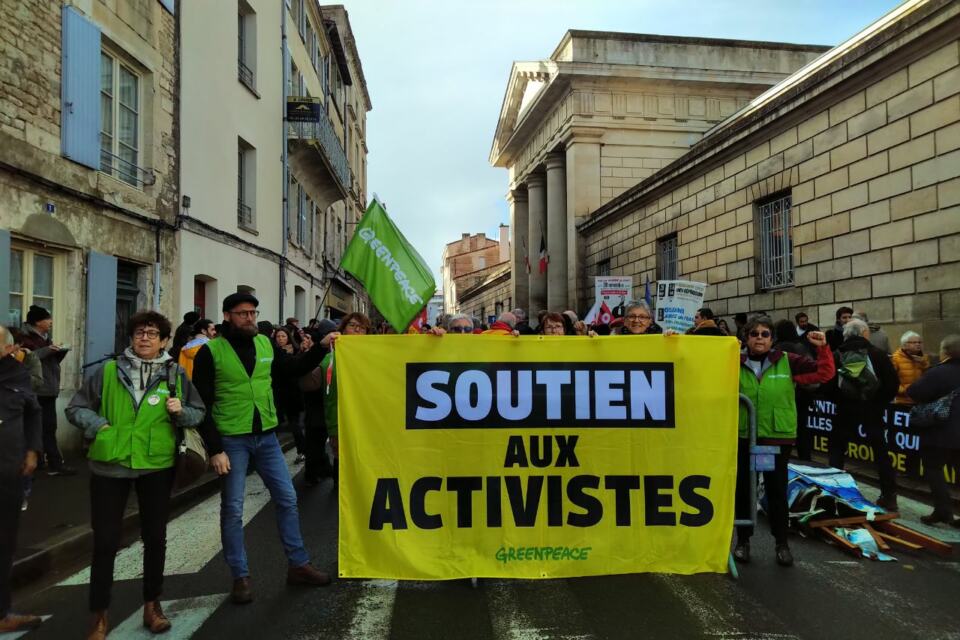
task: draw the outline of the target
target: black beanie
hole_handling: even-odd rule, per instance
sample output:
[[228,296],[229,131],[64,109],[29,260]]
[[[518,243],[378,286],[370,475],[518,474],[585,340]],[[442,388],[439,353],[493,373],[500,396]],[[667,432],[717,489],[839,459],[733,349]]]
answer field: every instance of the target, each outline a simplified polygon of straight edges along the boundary
[[222,311],[227,312],[232,311],[237,306],[242,303],[250,303],[257,307],[259,306],[259,301],[255,296],[249,293],[240,292],[229,295],[223,300]]
[[33,325],[41,321],[51,318],[51,314],[44,308],[36,305],[31,305],[29,308],[26,319],[27,323]]

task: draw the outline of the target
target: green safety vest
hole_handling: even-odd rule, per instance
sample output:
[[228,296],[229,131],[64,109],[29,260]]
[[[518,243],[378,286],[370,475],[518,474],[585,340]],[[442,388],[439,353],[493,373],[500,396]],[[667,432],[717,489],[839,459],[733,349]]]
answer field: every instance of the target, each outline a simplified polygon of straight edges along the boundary
[[[132,469],[164,469],[174,466],[176,442],[176,432],[166,408],[166,402],[171,393],[167,381],[162,379],[154,386],[146,390],[138,407],[134,399],[118,378],[118,367],[115,359],[106,363],[102,371],[103,385],[99,414],[108,420],[109,427],[98,432],[88,452],[88,458],[95,461],[116,464]],[[178,374],[176,386],[177,398],[182,395],[180,378]]]
[[[740,391],[750,399],[757,411],[757,437],[773,439],[795,439],[797,432],[797,414],[793,379],[787,354],[783,353],[781,358],[764,372],[759,380],[751,369],[744,365],[740,366]],[[739,437],[748,438],[748,414],[741,404],[739,416]]]
[[215,392],[211,415],[220,433],[229,436],[249,434],[253,431],[254,407],[259,412],[263,431],[276,427],[278,423],[273,397],[271,371],[274,354],[273,348],[268,338],[259,334],[254,337],[256,361],[252,376],[248,374],[232,345],[225,338],[219,337],[205,343],[213,358],[215,370]]

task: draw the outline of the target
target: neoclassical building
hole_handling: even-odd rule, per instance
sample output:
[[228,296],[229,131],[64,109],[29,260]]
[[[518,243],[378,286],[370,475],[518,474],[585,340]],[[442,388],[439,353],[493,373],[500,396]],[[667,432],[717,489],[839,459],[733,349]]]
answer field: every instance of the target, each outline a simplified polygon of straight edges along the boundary
[[[584,266],[584,244],[576,229],[601,206],[680,157],[712,127],[736,112],[757,96],[821,54],[826,47],[792,44],[569,30],[547,60],[513,63],[489,159],[494,166],[508,168],[511,241],[511,296],[514,304],[535,314],[539,309],[582,309],[589,304],[580,285]],[[538,267],[541,247],[545,247],[549,262],[545,274]],[[533,266],[527,276],[526,260]]]

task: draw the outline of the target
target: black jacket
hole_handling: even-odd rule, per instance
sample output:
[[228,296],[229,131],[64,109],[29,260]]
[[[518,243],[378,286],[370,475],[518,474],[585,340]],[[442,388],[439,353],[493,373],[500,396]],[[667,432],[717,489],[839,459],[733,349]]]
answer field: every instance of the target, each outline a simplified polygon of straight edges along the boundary
[[26,450],[42,451],[40,407],[31,385],[30,375],[27,369],[12,357],[1,357],[0,362],[0,490],[11,488],[15,484],[19,487],[19,474]]
[[[919,403],[931,402],[939,399],[960,387],[960,359],[953,358],[929,369],[915,382],[907,390],[907,395]],[[960,395],[952,402],[949,422],[943,427],[923,432],[922,439],[924,444],[945,448],[960,448]]]
[[841,357],[843,353],[856,350],[866,350],[869,359],[880,386],[874,398],[866,403],[853,402],[841,396],[837,386],[840,376],[834,377],[833,386],[838,407],[841,412],[854,415],[863,411],[868,411],[871,418],[876,418],[877,413],[881,415],[887,405],[893,401],[899,389],[899,378],[893,365],[886,353],[872,345],[867,339],[859,336],[853,336],[844,341],[833,355],[838,370],[841,365]]
[[[205,343],[195,355],[192,382],[200,394],[206,408],[206,415],[199,428],[208,450],[210,456],[223,452],[221,437],[212,417],[212,408],[215,398],[215,367],[209,347]],[[313,349],[297,356],[291,356],[274,345],[274,358],[271,368],[272,379],[285,379],[287,384],[296,385],[297,379],[318,366],[323,354],[321,349]],[[225,324],[221,335],[232,345],[249,376],[253,372],[256,362],[256,349],[252,336],[245,336],[232,331],[229,325]],[[251,433],[258,434],[263,433],[263,428],[260,413],[255,408]]]

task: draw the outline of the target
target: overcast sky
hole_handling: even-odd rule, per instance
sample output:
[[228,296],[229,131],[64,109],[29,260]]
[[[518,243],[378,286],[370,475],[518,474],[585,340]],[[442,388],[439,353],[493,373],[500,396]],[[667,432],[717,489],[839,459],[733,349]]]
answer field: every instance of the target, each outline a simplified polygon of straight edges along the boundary
[[900,3],[896,0],[652,0],[345,0],[373,105],[368,117],[368,190],[383,199],[392,218],[433,269],[440,288],[439,271],[443,245],[459,238],[462,232],[483,233],[495,238],[499,223],[509,223],[505,197],[507,170],[489,166],[488,157],[512,61],[547,59],[568,29],[761,40],[830,45],[841,43]]

